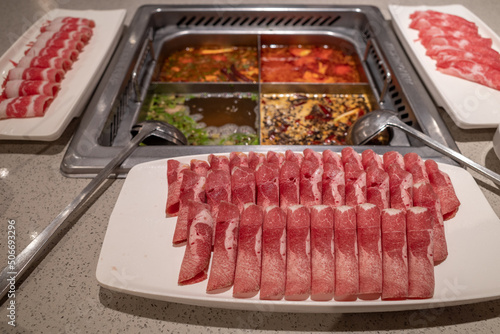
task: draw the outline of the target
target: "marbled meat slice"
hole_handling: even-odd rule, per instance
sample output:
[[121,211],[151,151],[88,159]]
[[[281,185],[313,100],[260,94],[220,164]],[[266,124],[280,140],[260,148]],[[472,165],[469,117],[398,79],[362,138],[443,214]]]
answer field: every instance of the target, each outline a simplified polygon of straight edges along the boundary
[[297,153],[290,150],[286,150],[288,151],[285,151],[285,160],[293,161],[297,163],[300,166],[302,163],[304,157],[302,153]]
[[308,207],[315,205],[322,204],[322,180],[323,168],[322,155],[308,148],[304,150],[304,159],[301,166],[300,177],[300,204],[304,205]]
[[55,24],[53,25],[60,24],[73,24],[87,26],[91,28],[95,27],[95,21],[91,19],[76,17],[71,17],[65,16],[67,17],[58,17],[53,19],[46,23],[49,24]]
[[338,301],[351,301],[356,300],[359,288],[358,250],[357,241],[356,218],[356,207],[350,206],[342,206],[336,208],[334,214],[334,241],[335,263],[335,288],[334,299]]
[[233,296],[237,298],[246,298],[254,296],[259,292],[261,276],[262,248],[262,227],[264,219],[264,212],[261,206],[251,203],[246,203],[240,217],[240,221],[238,241],[238,250],[233,291]]
[[263,153],[255,152],[251,151],[248,155],[248,168],[249,166],[252,170],[256,170],[257,166],[261,163],[266,162],[266,155]]
[[335,289],[335,269],[334,246],[334,209],[327,205],[319,205],[311,207],[310,213],[311,235],[310,241],[311,259],[311,300],[322,301],[330,300],[333,298]]
[[389,166],[393,164],[397,164],[400,168],[404,170],[405,169],[404,158],[401,153],[400,153],[396,151],[390,151],[385,153],[384,152],[383,159],[384,168],[387,172],[389,167]]
[[381,169],[384,169],[384,166],[382,158],[372,150],[370,149],[365,149],[361,154],[362,164],[364,169],[367,170],[367,168],[373,165]]
[[239,152],[234,152],[234,151],[230,153],[229,162],[229,169],[232,174],[232,172],[234,167],[249,167],[249,161],[248,157],[245,153]]
[[277,163],[264,162],[258,165],[255,171],[255,178],[256,188],[257,194],[256,203],[264,208],[268,206],[280,206],[280,196],[279,179],[280,169]]
[[295,205],[300,203],[300,166],[297,162],[290,160],[285,160],[283,163],[279,173],[280,207],[285,209],[291,205]]
[[359,285],[358,298],[369,300],[377,299],[381,296],[382,290],[382,257],[381,234],[380,209],[374,204],[365,203],[358,206],[356,219],[357,227],[358,256],[359,268]]
[[26,96],[11,98],[7,99],[1,98],[0,103],[0,119],[11,118],[20,118],[39,117],[44,116],[54,97],[42,95],[32,95],[30,96]]
[[197,283],[206,279],[210,262],[212,243],[213,228],[214,222],[207,204],[189,200],[186,205],[188,208],[188,226],[189,236],[180,270],[178,281],[178,285],[184,285]]
[[256,184],[255,180],[254,171],[248,167],[233,167],[231,174],[231,199],[232,203],[237,205],[241,213],[243,210],[243,208],[246,203],[256,203]]
[[287,245],[286,250],[287,258],[286,277],[285,300],[304,300],[309,297],[311,289],[311,265],[310,242],[310,216],[309,209],[303,205],[292,205],[287,208]]
[[477,62],[473,60],[463,59],[456,60],[437,63],[437,68],[440,72],[474,82],[500,91],[500,71],[488,65]]
[[43,95],[48,96],[55,97],[60,89],[60,84],[58,83],[47,81],[38,81],[16,80],[7,81],[3,93],[4,98],[12,98],[21,96],[38,95]]
[[268,151],[267,153],[266,160],[268,163],[272,163],[275,164],[280,168],[282,164],[285,159],[285,155],[283,153],[271,151]]
[[413,196],[412,192],[413,188],[413,179],[412,174],[401,168],[399,164],[394,163],[388,166],[387,171],[389,175],[390,195],[390,204],[391,208],[404,210],[407,209],[413,205]]
[[231,287],[234,282],[238,245],[238,234],[240,215],[239,208],[235,205],[226,201],[221,201],[219,207],[218,214],[216,217],[214,228],[215,232],[214,236],[212,262],[207,287],[207,291],[214,291]]
[[200,176],[207,177],[207,174],[210,169],[210,166],[208,162],[203,160],[196,159],[192,159],[190,162],[190,169]]
[[65,73],[63,70],[56,69],[52,68],[23,68],[17,67],[10,70],[7,76],[7,81],[14,80],[34,80],[49,81],[53,82],[60,83],[64,77]]
[[443,219],[446,220],[453,218],[456,214],[460,206],[460,202],[457,196],[450,178],[449,175],[439,169],[439,167],[435,161],[431,160],[426,160],[425,162],[426,170],[429,176],[430,182],[435,192],[440,200],[442,215],[443,213]]
[[434,27],[447,27],[455,29],[460,29],[473,31],[477,31],[478,29],[476,24],[461,17],[456,15],[441,12],[432,10],[428,10],[424,11],[416,11],[410,15],[411,22],[410,27],[414,29],[421,30],[428,29]]
[[356,165],[357,168],[362,170],[363,168],[362,159],[360,155],[351,147],[350,146],[342,149],[341,154],[341,159],[344,167],[346,163],[350,163]]
[[260,299],[267,300],[281,300],[285,294],[286,274],[286,211],[276,206],[268,206],[265,210],[262,235],[262,267],[260,293]]
[[208,161],[212,170],[220,169],[226,171],[230,173],[229,163],[229,159],[227,156],[210,154],[208,157]]
[[67,72],[71,68],[72,64],[70,60],[62,58],[57,57],[43,56],[38,56],[32,57],[28,56],[24,56],[17,65],[20,68],[28,68],[32,67],[37,68],[49,68],[58,69]]
[[382,300],[395,300],[406,299],[408,296],[408,267],[407,252],[406,229],[406,213],[404,210],[394,209],[382,209],[381,218],[382,246],[383,274]]
[[181,187],[183,176],[182,170],[189,170],[189,165],[180,163],[178,160],[172,159],[167,160],[167,182],[168,186],[166,208],[166,214],[169,216],[177,216],[179,212],[180,200]]
[[351,206],[355,206],[359,204],[366,203],[367,193],[366,172],[356,163],[347,162],[344,166],[345,178],[345,205]]
[[52,47],[33,47],[26,52],[26,56],[35,57],[33,56],[37,56],[58,57],[64,59],[68,59],[69,61],[74,62],[78,59],[79,53],[76,49],[67,49]]
[[414,207],[407,210],[406,214],[407,232],[408,264],[408,298],[419,299],[433,298],[435,285],[433,250],[433,230],[431,218],[428,208]]
[[426,170],[424,160],[416,153],[412,152],[404,155],[405,170],[412,174],[413,182],[415,184],[421,182],[429,182],[429,178]]
[[206,185],[206,201],[210,206],[213,217],[218,217],[218,213],[220,204],[224,201],[231,202],[231,177],[228,171],[221,169],[210,169],[207,174]]
[[366,173],[366,202],[376,205],[381,210],[385,209],[390,207],[390,185],[389,174],[378,164],[369,164],[367,168],[365,169]]

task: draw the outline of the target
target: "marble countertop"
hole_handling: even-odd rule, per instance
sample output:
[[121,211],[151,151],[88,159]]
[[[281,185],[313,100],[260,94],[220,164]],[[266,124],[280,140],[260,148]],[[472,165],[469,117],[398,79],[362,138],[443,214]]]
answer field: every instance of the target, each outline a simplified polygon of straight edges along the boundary
[[[114,292],[99,286],[95,276],[97,262],[109,218],[124,181],[120,179],[107,181],[80,212],[73,214],[71,226],[58,237],[58,241],[16,290],[16,328],[8,326],[8,303],[0,304],[0,332],[35,333],[118,333],[158,332],[173,333],[296,332],[374,332],[446,333],[496,333],[500,327],[500,300],[444,308],[382,313],[344,314],[308,314],[272,313],[201,307],[151,300]],[[16,220],[16,248],[21,251],[89,183],[88,179],[65,178],[60,171],[60,163],[78,123],[76,119],[71,123],[61,137],[54,142],[0,141],[0,226],[2,231],[0,239],[0,258],[5,260],[1,267],[7,264],[7,226],[10,220]],[[4,2],[0,14],[0,54],[4,53],[17,38],[42,15],[55,8],[80,9],[127,9],[125,24],[129,24],[138,6],[151,2],[135,0],[88,1],[66,0],[21,0]],[[462,154],[500,174],[500,162],[492,148],[494,129],[464,130],[457,127],[445,112],[440,112]],[[477,15],[496,32],[500,35],[500,3],[496,0],[474,1],[441,1],[432,4],[444,4],[461,3]],[[490,181],[471,171],[477,183],[495,212],[500,217],[500,189]],[[400,1],[373,0],[355,2],[378,6],[389,20],[388,4],[415,5],[430,3],[422,1]],[[236,5],[247,3],[240,0],[211,0],[202,3]],[[152,3],[185,4],[197,4],[202,2],[186,1],[158,1]],[[303,1],[275,1],[274,4],[303,4]],[[333,1],[314,1],[309,4],[333,4]],[[351,4],[353,1],[337,0],[334,4]],[[252,4],[269,2],[253,0]]]

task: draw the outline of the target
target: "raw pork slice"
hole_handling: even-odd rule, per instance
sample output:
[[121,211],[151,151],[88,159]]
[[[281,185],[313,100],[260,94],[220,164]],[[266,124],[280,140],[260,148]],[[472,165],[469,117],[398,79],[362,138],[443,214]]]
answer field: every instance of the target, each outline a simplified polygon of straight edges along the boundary
[[261,264],[262,258],[261,253],[262,249],[262,228],[264,217],[263,208],[252,203],[246,203],[240,217],[240,223],[238,241],[238,250],[233,291],[233,296],[237,298],[246,298],[254,296],[259,292],[261,276]]
[[12,98],[21,96],[38,95],[43,95],[48,96],[55,97],[58,92],[60,88],[60,84],[48,81],[38,81],[16,80],[11,81],[7,81],[3,95],[6,98]]
[[311,266],[310,243],[310,215],[309,210],[306,206],[300,205],[293,205],[288,207],[287,212],[287,245],[286,250],[287,258],[286,277],[285,300],[304,300],[309,297],[311,289]]
[[231,175],[231,201],[239,207],[240,212],[242,212],[243,208],[246,203],[256,203],[256,185],[255,180],[254,171],[248,167],[233,167]]
[[428,173],[431,184],[440,201],[442,214],[443,214],[443,219],[446,220],[453,218],[456,214],[460,206],[460,202],[455,192],[453,185],[449,176],[444,172],[440,170],[436,162],[432,160],[426,160],[425,163],[427,173]]
[[335,270],[334,247],[334,209],[326,205],[312,206],[310,215],[311,231],[310,247],[311,251],[311,300],[322,301],[330,300],[333,298],[335,289]]
[[235,272],[238,244],[237,245],[240,214],[238,206],[223,200],[220,204],[218,214],[216,217],[213,251],[212,262],[207,287],[207,291],[215,291],[233,286]]
[[280,189],[279,188],[279,175],[280,171],[279,167],[277,163],[264,162],[258,165],[255,171],[255,181],[256,185],[257,195],[256,203],[264,208],[268,206],[279,206]]
[[17,67],[10,70],[6,80],[35,80],[48,81],[60,83],[64,77],[65,71],[52,68],[23,68]]
[[278,300],[282,299],[285,293],[286,275],[286,212],[282,209],[276,206],[268,206],[265,210],[262,237],[262,271],[261,276],[260,299],[267,300]]
[[308,207],[322,203],[322,183],[323,165],[321,153],[316,152],[308,148],[304,150],[304,159],[301,166],[300,179],[300,204],[304,205]]
[[433,239],[433,231],[431,218],[428,209],[419,207],[414,207],[407,210],[406,216],[407,228],[408,267],[408,298],[421,299],[430,298],[434,295],[435,277],[434,279]]
[[188,201],[187,205],[188,209],[188,226],[189,236],[179,274],[178,284],[184,285],[197,283],[206,279],[211,256],[213,227],[214,223],[208,205],[194,201]]
[[357,299],[359,284],[358,255],[356,224],[356,208],[351,206],[343,206],[335,208],[334,219],[334,241],[335,263],[335,288],[334,299],[338,301],[353,301]]
[[280,204],[281,208],[285,209],[291,205],[295,205],[300,203],[300,166],[297,162],[289,160],[285,160],[282,165],[279,175]]
[[391,208],[404,210],[407,209],[413,205],[413,198],[412,191],[413,181],[412,174],[408,172],[401,168],[399,164],[393,163],[388,166],[387,171],[389,175],[390,195],[390,202]]
[[358,206],[356,219],[357,227],[358,256],[359,268],[359,288],[358,295],[360,299],[372,300],[380,298],[382,291],[382,258],[381,235],[380,210],[377,206],[373,204],[366,203]]
[[18,97],[7,99],[0,101],[0,119],[9,118],[18,118],[39,117],[44,116],[49,106],[53,99],[54,98],[50,96],[38,95],[32,95],[30,96],[26,96]]
[[425,182],[414,184],[413,188],[414,206],[423,207],[428,209],[433,229],[433,256],[434,264],[438,264],[445,260],[448,254],[446,237],[445,232],[445,228],[441,211],[440,201],[429,182]]
[[255,170],[259,164],[265,162],[266,160],[266,156],[264,153],[260,153],[251,151],[248,155],[248,167],[249,167],[253,170]]
[[355,206],[359,204],[366,203],[367,189],[366,176],[366,172],[356,163],[347,162],[344,166],[345,176],[345,205],[351,206]]
[[390,207],[390,184],[389,175],[379,164],[373,163],[375,164],[369,164],[366,170],[366,202],[376,205],[381,210],[385,209]]
[[226,156],[219,156],[211,154],[208,157],[208,161],[212,170],[215,170],[220,169],[230,173],[229,162],[229,158]]
[[169,216],[177,216],[179,212],[179,205],[182,180],[184,174],[181,172],[184,170],[189,170],[189,165],[185,164],[182,164],[178,161],[174,159],[169,159],[167,162],[167,179],[168,187],[166,209],[166,214]]
[[384,209],[381,214],[382,249],[383,267],[383,275],[382,300],[395,300],[406,299],[408,296],[408,266],[407,253],[406,230],[406,216],[405,211],[397,209]]

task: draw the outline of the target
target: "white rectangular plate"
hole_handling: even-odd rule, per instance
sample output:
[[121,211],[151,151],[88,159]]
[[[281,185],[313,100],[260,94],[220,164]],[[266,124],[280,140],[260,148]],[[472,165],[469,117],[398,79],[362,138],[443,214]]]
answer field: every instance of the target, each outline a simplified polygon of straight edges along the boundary
[[498,106],[500,102],[500,91],[472,82],[439,72],[436,68],[436,61],[425,55],[426,50],[418,40],[418,31],[410,28],[410,14],[418,10],[433,10],[459,16],[476,24],[481,36],[493,39],[493,49],[500,52],[500,38],[481,20],[466,8],[460,5],[434,6],[411,6],[389,5],[389,9],[396,32],[408,54],[429,90],[438,104],[443,107],[458,126],[465,129],[480,128],[496,128],[500,123],[500,110]]
[[126,10],[111,10],[107,11],[54,9],[34,23],[6,52],[0,59],[0,77],[2,82],[10,70],[14,67],[10,60],[17,62],[22,58],[29,42],[33,42],[40,32],[40,28],[46,21],[61,16],[70,16],[86,18],[94,20],[96,25],[93,31],[93,35],[89,42],[84,48],[78,59],[67,73],[61,84],[61,89],[43,117],[39,117],[20,119],[0,119],[0,139],[32,140],[51,141],[58,139],[72,119],[80,115],[102,74],[120,38],[126,13]]
[[[165,218],[165,208],[167,193],[167,159],[140,164],[132,168],[127,177],[110,218],[97,267],[96,276],[99,284],[108,289],[148,298],[202,306],[264,311],[340,313],[347,312],[373,312],[428,308],[462,304],[500,298],[500,268],[497,264],[500,256],[500,222],[470,174],[463,169],[440,163],[440,168],[449,174],[462,204],[455,218],[445,222],[449,256],[443,263],[435,267],[436,286],[434,298],[425,300],[381,301],[369,301],[339,302],[335,301],[319,302],[310,300],[302,301],[260,301],[257,296],[249,299],[237,299],[232,297],[232,290],[217,294],[206,294],[206,281],[188,286],[178,286],[177,281],[185,247],[174,247],[171,242],[177,218]],[[189,163],[192,158],[206,160],[206,155],[178,157],[182,163]]]

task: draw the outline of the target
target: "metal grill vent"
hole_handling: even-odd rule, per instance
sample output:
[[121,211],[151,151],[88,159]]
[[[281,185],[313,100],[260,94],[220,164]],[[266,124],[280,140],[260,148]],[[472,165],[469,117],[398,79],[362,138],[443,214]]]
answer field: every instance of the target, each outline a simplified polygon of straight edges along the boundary
[[340,15],[314,15],[280,16],[252,16],[248,15],[240,16],[229,16],[229,17],[213,15],[193,15],[191,16],[184,16],[177,22],[177,26],[181,28],[192,28],[199,27],[203,28],[216,27],[328,27],[332,26],[340,19]]

